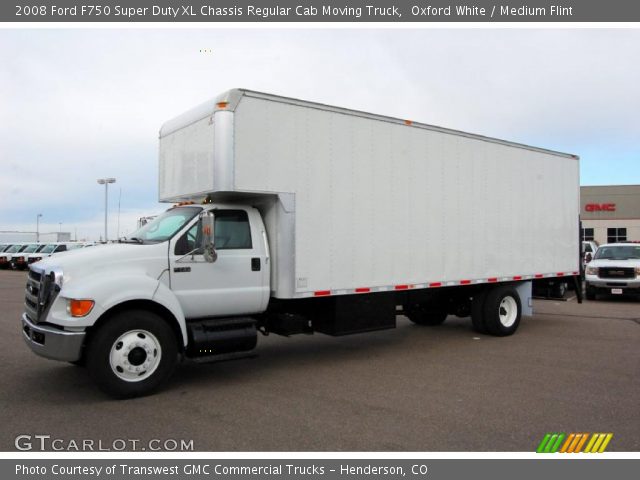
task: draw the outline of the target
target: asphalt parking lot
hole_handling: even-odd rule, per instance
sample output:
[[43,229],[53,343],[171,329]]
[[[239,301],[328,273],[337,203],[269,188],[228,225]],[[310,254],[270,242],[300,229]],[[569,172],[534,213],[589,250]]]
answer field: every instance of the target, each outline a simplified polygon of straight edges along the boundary
[[196,451],[534,451],[546,432],[614,432],[608,451],[640,451],[640,300],[614,298],[586,303],[535,300],[535,317],[524,318],[518,331],[513,337],[497,338],[474,334],[469,320],[450,317],[442,327],[417,327],[401,317],[395,330],[335,338],[322,335],[289,337],[260,337],[256,357],[232,362],[181,365],[168,385],[154,396],[124,401],[110,400],[93,385],[85,368],[36,357],[22,341],[19,320],[22,310],[25,272],[0,271],[0,323],[2,431],[0,451],[16,451],[15,438],[19,435],[49,435],[64,442],[92,439],[104,448],[114,445],[114,439],[137,440],[141,449],[151,440],[192,440]]

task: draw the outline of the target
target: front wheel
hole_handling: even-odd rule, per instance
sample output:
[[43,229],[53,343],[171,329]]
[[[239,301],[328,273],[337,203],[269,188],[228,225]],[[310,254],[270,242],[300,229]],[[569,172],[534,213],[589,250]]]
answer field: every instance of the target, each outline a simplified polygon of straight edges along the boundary
[[593,301],[596,300],[596,291],[595,287],[593,287],[587,284],[586,289],[586,296],[587,300]]
[[516,290],[507,284],[493,289],[488,292],[485,299],[483,307],[483,314],[484,326],[487,332],[495,336],[505,336],[512,335],[518,328],[521,317],[521,304],[519,296]]
[[117,398],[127,398],[145,395],[152,392],[171,375],[177,363],[178,355],[178,343],[171,328],[159,315],[143,310],[133,310],[119,313],[106,321],[91,338],[87,353],[87,364],[90,374],[105,393]]

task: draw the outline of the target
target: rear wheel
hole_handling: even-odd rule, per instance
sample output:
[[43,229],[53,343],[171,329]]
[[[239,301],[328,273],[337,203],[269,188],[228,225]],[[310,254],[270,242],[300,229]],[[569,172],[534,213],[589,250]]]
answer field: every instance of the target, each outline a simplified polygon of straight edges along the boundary
[[505,336],[512,335],[517,329],[519,325],[521,316],[521,305],[519,296],[517,292],[512,286],[504,285],[495,288],[487,292],[483,308],[483,316],[484,326],[487,332],[495,336]]
[[159,315],[143,310],[134,310],[122,312],[107,320],[92,337],[87,352],[87,365],[91,375],[104,392],[117,398],[127,398],[145,395],[152,392],[171,375],[177,363],[178,355],[177,341],[171,328]]

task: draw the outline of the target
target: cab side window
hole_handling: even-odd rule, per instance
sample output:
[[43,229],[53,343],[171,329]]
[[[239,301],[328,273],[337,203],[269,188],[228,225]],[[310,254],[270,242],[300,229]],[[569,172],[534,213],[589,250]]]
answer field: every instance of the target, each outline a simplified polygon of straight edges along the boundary
[[252,249],[252,243],[250,227],[247,212],[243,210],[217,210],[215,213],[215,223],[214,232],[215,238],[214,242],[215,248],[219,250],[236,249]]
[[[242,210],[216,210],[214,232],[215,234],[214,245],[217,250],[244,249],[252,249],[252,243],[250,227],[247,212]],[[174,251],[175,255],[186,255],[194,251],[197,246],[201,244],[202,232],[202,222],[199,221],[180,237],[176,243]]]
[[180,237],[176,243],[174,251],[175,255],[186,255],[194,251],[199,244],[199,240],[201,235],[202,225],[201,221],[199,221],[194,225],[184,234]]

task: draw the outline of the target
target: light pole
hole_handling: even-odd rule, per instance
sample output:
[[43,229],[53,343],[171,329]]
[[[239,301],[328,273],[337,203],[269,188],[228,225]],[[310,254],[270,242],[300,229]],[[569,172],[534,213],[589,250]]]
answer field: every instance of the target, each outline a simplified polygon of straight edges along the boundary
[[107,225],[108,203],[108,184],[117,182],[115,178],[104,178],[96,180],[99,185],[105,185],[105,225],[104,227],[105,231],[104,240],[106,244],[108,242],[107,229]]
[[37,220],[36,237],[36,243],[39,243],[39,219],[43,216],[40,212],[38,215],[37,213]]

